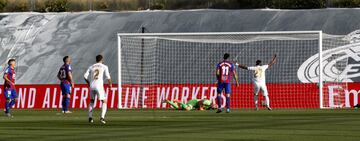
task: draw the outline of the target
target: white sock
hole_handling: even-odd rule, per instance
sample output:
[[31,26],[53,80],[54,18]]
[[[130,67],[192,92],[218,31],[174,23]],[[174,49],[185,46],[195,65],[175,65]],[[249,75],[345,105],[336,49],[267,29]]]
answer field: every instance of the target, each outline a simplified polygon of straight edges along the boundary
[[103,103],[102,105],[101,118],[105,119],[105,115],[107,110],[107,103]]
[[265,98],[266,106],[269,107],[270,107],[269,103],[270,103],[269,97],[268,96],[264,96]]
[[254,95],[254,103],[256,108],[258,108],[258,95]]
[[91,103],[90,101],[89,108],[89,113],[88,111],[89,118],[92,118],[93,117],[93,113],[94,103]]

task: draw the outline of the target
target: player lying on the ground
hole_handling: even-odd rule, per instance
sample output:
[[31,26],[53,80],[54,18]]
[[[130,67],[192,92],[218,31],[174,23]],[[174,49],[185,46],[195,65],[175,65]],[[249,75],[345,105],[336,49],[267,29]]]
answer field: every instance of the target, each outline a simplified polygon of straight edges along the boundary
[[178,100],[172,100],[174,101],[166,100],[162,102],[165,103],[172,105],[170,106],[177,110],[184,110],[188,111],[193,110],[205,110],[216,109],[217,107],[217,105],[216,104],[211,102],[210,100],[206,99],[193,99],[195,100],[191,100],[186,103],[184,103]]
[[258,110],[258,94],[261,89],[263,95],[265,99],[265,105],[268,110],[272,110],[270,106],[270,101],[268,95],[268,91],[266,85],[265,71],[268,69],[269,69],[274,65],[276,61],[277,56],[276,53],[268,65],[263,65],[261,64],[261,60],[258,60],[256,61],[256,65],[251,67],[247,67],[247,66],[236,63],[236,65],[240,68],[253,71],[253,75],[254,93],[254,98],[255,110]]
[[15,75],[16,77],[15,70],[16,63],[15,59],[10,59],[8,62],[8,67],[5,69],[3,78],[4,80],[4,88],[5,104],[5,115],[8,117],[12,117],[10,110],[15,104],[18,98],[17,91],[16,93],[15,86]]

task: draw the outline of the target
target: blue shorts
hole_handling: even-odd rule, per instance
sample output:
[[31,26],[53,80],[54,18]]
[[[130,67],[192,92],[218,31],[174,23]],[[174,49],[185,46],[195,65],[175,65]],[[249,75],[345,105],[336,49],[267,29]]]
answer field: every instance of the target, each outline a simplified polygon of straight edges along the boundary
[[15,89],[4,89],[4,94],[6,99],[13,99],[18,98],[18,97],[17,93]]
[[62,93],[62,95],[71,94],[71,85],[66,83],[61,83],[60,85]]
[[231,94],[231,84],[229,83],[218,83],[217,90],[218,94],[222,93],[223,89],[225,89],[225,93],[227,94]]

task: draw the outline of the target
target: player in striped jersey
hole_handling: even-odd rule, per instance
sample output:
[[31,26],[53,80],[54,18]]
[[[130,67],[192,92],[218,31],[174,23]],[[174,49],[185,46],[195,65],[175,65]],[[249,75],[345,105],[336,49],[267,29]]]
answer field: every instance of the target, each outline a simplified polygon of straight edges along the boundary
[[72,90],[70,89],[74,88],[74,84],[72,75],[71,60],[69,56],[65,56],[63,59],[64,64],[61,66],[58,72],[57,76],[60,81],[60,86],[62,93],[62,113],[66,114],[73,113],[69,111],[71,92]]
[[228,60],[231,54],[225,53],[223,57],[224,60],[217,65],[217,69],[216,73],[217,79],[217,98],[218,108],[217,113],[223,112],[222,111],[221,103],[222,104],[221,98],[221,94],[223,91],[223,89],[225,89],[226,99],[226,112],[229,113],[230,111],[230,103],[231,85],[231,81],[234,76],[234,80],[235,79],[237,85],[239,85],[238,78],[235,69],[234,64]]
[[15,104],[18,98],[18,96],[15,87],[15,80],[16,74],[15,69],[16,63],[15,59],[10,59],[8,62],[8,67],[5,69],[3,78],[4,80],[4,91],[5,101],[5,115],[8,117],[13,117],[10,112],[10,110]]

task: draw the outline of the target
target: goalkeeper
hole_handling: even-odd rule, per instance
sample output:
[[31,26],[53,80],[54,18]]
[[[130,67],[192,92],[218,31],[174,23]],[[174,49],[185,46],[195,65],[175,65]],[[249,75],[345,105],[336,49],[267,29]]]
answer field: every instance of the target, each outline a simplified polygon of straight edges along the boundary
[[177,110],[184,110],[188,111],[193,110],[207,110],[216,109],[217,107],[217,105],[216,104],[211,102],[210,100],[206,99],[201,99],[203,100],[197,99],[195,99],[188,101],[186,104],[178,100],[172,100],[174,101],[166,100],[162,102],[165,103],[172,105],[170,106]]

